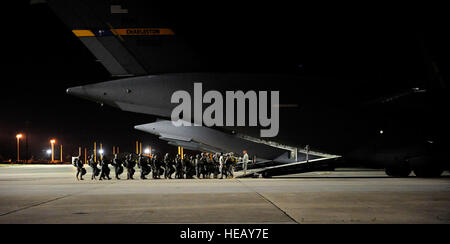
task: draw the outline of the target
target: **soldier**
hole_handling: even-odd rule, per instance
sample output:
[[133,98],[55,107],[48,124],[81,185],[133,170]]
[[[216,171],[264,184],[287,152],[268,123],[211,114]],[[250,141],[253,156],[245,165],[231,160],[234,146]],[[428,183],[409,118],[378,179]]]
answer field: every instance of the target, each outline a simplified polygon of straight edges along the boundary
[[92,180],[96,179],[96,175],[97,177],[100,173],[100,171],[97,167],[97,164],[94,159],[94,157],[92,154],[89,159],[89,166],[90,166],[92,170],[92,174],[91,179]]
[[232,175],[231,169],[232,165],[232,158],[230,154],[226,154],[224,157],[223,161],[222,174],[221,179],[222,179],[224,175],[226,179],[227,178]]
[[[86,173],[86,169],[85,169],[82,161],[77,157],[77,159],[76,157],[74,161],[74,165],[77,169],[77,173],[76,176],[77,180],[83,180],[83,175],[87,174]],[[80,174],[80,179],[78,178],[79,176]]]
[[215,179],[217,179],[219,174],[220,174],[219,167],[220,169],[219,157],[220,157],[219,153],[216,153],[212,159],[213,159],[213,174]]
[[164,174],[165,170],[164,162],[162,160],[161,161],[157,155],[154,155],[154,159],[153,159],[155,167],[156,167],[156,175],[158,179]]
[[196,173],[196,177],[199,178],[200,178],[200,167],[199,169],[200,161],[200,156],[198,153],[195,158],[195,162],[194,164]]
[[117,180],[120,180],[119,175],[124,172],[123,171],[122,161],[119,159],[118,154],[115,154],[115,156],[113,160],[112,165],[114,166],[115,172],[115,176]]
[[169,155],[170,154],[166,153],[163,158],[163,162],[165,167],[164,178],[168,179],[166,178],[168,178],[169,164],[170,164],[169,161]]
[[145,158],[140,154],[139,153],[138,162],[138,168],[142,169],[141,170],[140,180],[141,179],[148,179],[145,176],[149,174],[151,170],[147,162],[146,158]]
[[211,178],[211,176],[214,172],[214,163],[212,153],[208,153],[207,156],[206,161],[207,159],[207,177],[210,178]]
[[204,153],[199,154],[201,155],[196,155],[198,156],[197,165],[197,177],[200,178],[203,176],[204,179]]
[[208,153],[207,156],[206,160],[207,164],[206,163],[207,167],[207,178],[211,178],[211,176],[213,173],[213,166],[214,168],[212,157],[212,153]]
[[227,176],[235,177],[234,176],[233,172],[234,170],[233,168],[234,158],[231,153],[229,153],[225,162],[227,171]]
[[221,171],[221,175],[220,179],[224,179],[223,178],[225,175],[225,179],[226,179],[228,175],[227,172],[227,156],[226,154],[221,157],[222,162],[220,163],[222,164]]
[[138,154],[137,165],[137,166],[140,170],[141,174],[140,175],[140,179],[146,179],[145,176],[145,169],[144,162],[143,158],[141,154]]
[[186,174],[185,166],[186,168],[186,163],[187,157],[186,159],[186,154],[182,155],[180,155],[179,162],[180,173],[180,177],[181,179],[185,178],[185,172]]
[[153,155],[151,159],[150,158],[150,163],[152,170],[152,178],[155,179],[159,178],[159,169],[157,163],[157,159],[156,155]]
[[175,159],[176,171],[176,177],[177,179],[181,179],[184,178],[183,165],[183,163],[180,155],[178,153]]
[[195,169],[195,161],[193,156],[190,156],[189,160],[186,155],[185,157],[185,164],[186,178],[188,179],[192,179],[195,174],[196,174]]
[[222,172],[224,165],[224,157],[223,153],[220,153],[219,160],[218,158],[219,164],[219,172],[221,176],[220,175],[220,179],[223,179],[223,170]]
[[102,157],[101,162],[100,160],[101,171],[99,180],[101,180],[106,179],[111,180],[110,175],[109,177],[110,171],[108,164],[110,164],[109,163],[105,157]]
[[209,153],[205,153],[204,156],[203,166],[204,168],[204,178],[210,178],[210,168],[211,162],[210,158]]
[[126,167],[127,171],[127,180],[132,179],[132,180],[134,179],[133,176],[135,171],[134,168],[136,163],[135,162],[132,158],[132,154],[129,154],[126,159],[125,162],[124,166]]
[[182,161],[183,169],[183,173],[184,171],[185,177],[186,179],[191,178],[193,177],[190,175],[191,171],[191,161],[189,157],[188,158],[187,154],[184,154]]
[[208,173],[207,166],[208,168],[207,161],[207,155],[206,153],[202,153],[202,155],[200,159],[200,165],[201,173],[203,178],[207,178]]
[[243,153],[243,167],[244,175],[248,174],[247,173],[247,166],[249,161],[249,157],[246,150],[244,150]]
[[154,156],[150,159],[151,161],[152,173],[153,171],[152,176],[155,180],[156,179],[160,178],[161,171],[158,158],[157,159],[157,155],[152,155]]
[[171,159],[170,161],[169,155],[167,152],[166,155],[164,157],[164,162],[166,167],[165,174],[165,178],[167,178],[171,179],[172,174],[175,172],[175,166],[173,161]]

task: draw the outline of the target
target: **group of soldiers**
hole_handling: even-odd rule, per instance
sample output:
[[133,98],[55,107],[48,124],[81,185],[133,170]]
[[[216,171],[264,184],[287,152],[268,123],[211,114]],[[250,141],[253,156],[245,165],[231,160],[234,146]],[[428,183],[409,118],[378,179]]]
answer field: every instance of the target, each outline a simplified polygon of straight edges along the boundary
[[[105,156],[100,159],[98,163],[95,160],[94,155],[91,155],[88,160],[88,164],[92,170],[91,180],[96,180],[98,176],[100,180],[111,180],[109,165],[113,166],[115,173],[115,178],[119,180],[122,173],[126,168],[127,180],[133,180],[136,165],[140,170],[140,179],[148,179],[145,177],[152,173],[152,178],[159,179],[163,177],[171,180],[173,175],[176,179],[211,178],[218,178],[222,179],[234,176],[234,168],[237,158],[231,153],[224,154],[220,153],[213,154],[211,153],[203,153],[188,157],[185,153],[182,158],[178,153],[173,159],[167,152],[162,159],[156,155],[146,156],[139,154],[127,154],[121,158],[115,153],[113,160],[108,160]],[[83,181],[83,177],[87,172],[82,161],[77,157],[73,159],[73,164],[77,169],[76,178]]]

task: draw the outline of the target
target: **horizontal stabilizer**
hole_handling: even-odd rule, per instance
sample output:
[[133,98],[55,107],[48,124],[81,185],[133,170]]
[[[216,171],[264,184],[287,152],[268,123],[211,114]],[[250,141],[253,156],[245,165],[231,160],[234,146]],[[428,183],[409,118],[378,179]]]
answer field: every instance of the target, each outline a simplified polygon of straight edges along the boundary
[[120,102],[115,102],[115,105],[124,111],[139,113],[150,114],[161,116],[167,116],[168,113],[169,115],[171,111],[169,109],[165,109],[154,107],[145,106],[128,103]]
[[168,140],[183,141],[188,142],[192,140],[192,138],[183,137],[174,135],[166,134],[160,134],[159,140],[160,139],[164,140]]
[[174,72],[178,66],[177,60],[181,60],[180,55],[181,51],[187,49],[175,44],[173,29],[168,27],[168,22],[159,16],[161,13],[146,1],[127,1],[120,5],[110,1],[96,0],[48,0],[47,4],[89,50],[111,75],[117,77],[140,76],[152,73]]

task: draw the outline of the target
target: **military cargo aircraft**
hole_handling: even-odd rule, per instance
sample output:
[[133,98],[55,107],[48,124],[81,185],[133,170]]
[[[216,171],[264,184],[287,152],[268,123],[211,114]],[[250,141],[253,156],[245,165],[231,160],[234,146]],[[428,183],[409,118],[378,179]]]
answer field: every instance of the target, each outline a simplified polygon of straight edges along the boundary
[[[127,111],[159,116],[162,120],[134,127],[139,130],[154,134],[171,144],[202,151],[239,153],[246,149],[260,166],[251,176],[260,174],[267,177],[277,175],[311,171],[342,166],[358,166],[385,169],[388,175],[406,177],[413,171],[417,176],[432,177],[441,175],[449,166],[444,147],[447,141],[448,120],[442,111],[447,110],[444,83],[436,70],[429,71],[429,80],[412,81],[408,77],[394,82],[390,79],[363,79],[363,75],[370,76],[374,68],[360,65],[358,61],[344,61],[356,66],[348,68],[357,74],[349,78],[342,75],[339,60],[348,55],[372,64],[377,51],[386,49],[389,55],[404,55],[399,47],[406,44],[402,38],[394,49],[388,45],[375,48],[364,43],[365,39],[381,38],[361,29],[361,43],[344,38],[355,29],[343,30],[342,22],[317,21],[315,25],[308,25],[298,13],[303,11],[287,7],[281,9],[264,5],[258,12],[253,6],[243,6],[233,2],[223,6],[219,10],[208,5],[200,7],[192,3],[177,4],[148,1],[127,1],[50,0],[31,3],[46,4],[55,12],[112,76],[111,81],[68,88],[66,93]],[[172,94],[181,90],[193,95],[194,83],[201,83],[205,91],[216,91],[221,94],[231,91],[279,91],[279,104],[271,104],[279,109],[279,131],[275,137],[261,138],[258,133],[265,126],[174,126],[170,120],[172,111],[178,104],[171,102]],[[304,63],[310,58],[322,63],[312,72],[305,71]],[[423,58],[426,68],[432,66],[433,60],[424,53]],[[378,26],[367,20],[362,20],[370,31]],[[287,14],[272,16],[271,11]],[[388,28],[389,22],[381,27]],[[247,109],[247,115],[253,110]]]

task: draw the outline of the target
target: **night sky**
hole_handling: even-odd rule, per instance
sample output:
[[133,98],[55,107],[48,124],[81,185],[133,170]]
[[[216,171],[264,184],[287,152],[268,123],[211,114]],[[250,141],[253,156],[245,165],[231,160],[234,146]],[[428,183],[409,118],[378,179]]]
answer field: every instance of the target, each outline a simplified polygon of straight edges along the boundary
[[[286,41],[289,45],[297,45],[295,53],[297,58],[289,63],[301,65],[300,74],[338,81],[347,80],[351,82],[363,80],[372,86],[388,92],[393,91],[407,83],[421,85],[435,79],[423,55],[425,49],[435,62],[444,81],[448,81],[448,27],[444,28],[444,16],[440,7],[414,6],[311,6],[304,5],[288,6],[269,4],[250,3],[244,6],[236,1],[230,4],[220,3],[216,6],[205,3],[195,5],[175,3],[167,16],[173,18],[173,26],[202,52],[210,52],[214,40],[221,39],[221,27],[232,26],[243,43],[252,43],[259,33],[276,30],[291,31],[294,25],[302,36],[297,43]],[[78,153],[78,146],[91,147],[93,141],[102,142],[108,152],[114,144],[120,146],[121,151],[134,151],[134,142],[138,139],[160,151],[177,150],[151,135],[134,130],[132,126],[154,121],[155,117],[124,112],[67,95],[64,91],[69,87],[110,80],[110,75],[94,57],[46,5],[30,6],[25,2],[10,9],[13,17],[8,18],[12,28],[3,47],[3,63],[0,122],[0,159],[14,158],[16,154],[16,143],[15,136],[18,132],[27,133],[29,155],[39,159],[45,157],[44,150],[49,149],[49,139],[54,138],[65,146],[65,155]],[[273,42],[274,46],[281,45],[282,36],[270,37],[265,43]],[[234,62],[225,58],[220,65],[222,71],[229,69],[228,64]],[[231,36],[222,38],[221,43],[232,42]],[[260,51],[271,50],[272,46],[263,46]],[[23,144],[21,157],[25,157],[25,142]],[[219,56],[226,53],[224,49],[216,52]],[[189,32],[185,30],[192,26],[198,26]],[[446,89],[443,84],[439,89]]]

